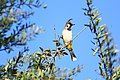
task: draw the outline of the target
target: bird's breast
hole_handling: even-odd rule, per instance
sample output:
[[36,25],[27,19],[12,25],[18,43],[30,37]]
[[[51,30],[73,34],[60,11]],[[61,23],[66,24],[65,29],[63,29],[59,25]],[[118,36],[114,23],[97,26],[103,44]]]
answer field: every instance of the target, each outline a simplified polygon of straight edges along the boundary
[[62,34],[64,42],[67,43],[71,41],[72,39],[72,31],[67,30],[63,30]]

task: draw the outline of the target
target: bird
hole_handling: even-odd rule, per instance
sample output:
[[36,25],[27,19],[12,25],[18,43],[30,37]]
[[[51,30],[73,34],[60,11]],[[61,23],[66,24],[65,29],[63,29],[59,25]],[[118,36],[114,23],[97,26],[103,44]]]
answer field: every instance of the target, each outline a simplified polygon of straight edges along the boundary
[[62,32],[62,38],[66,49],[69,51],[71,58],[72,61],[76,61],[77,59],[76,54],[75,56],[72,46],[73,48],[72,43],[72,26],[76,24],[74,24],[72,23],[72,19],[69,19],[66,23]]

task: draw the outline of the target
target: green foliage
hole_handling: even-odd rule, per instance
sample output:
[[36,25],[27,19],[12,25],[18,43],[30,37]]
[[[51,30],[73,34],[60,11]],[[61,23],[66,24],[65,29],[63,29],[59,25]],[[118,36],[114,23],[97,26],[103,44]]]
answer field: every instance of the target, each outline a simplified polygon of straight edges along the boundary
[[112,80],[116,80],[120,79],[120,66],[119,66],[115,68],[114,71],[112,78]]
[[[93,39],[95,40],[91,42],[95,45],[95,49],[92,49],[94,53],[93,54],[93,55],[97,54],[100,59],[99,66],[100,75],[106,79],[107,80],[113,80],[112,78],[114,73],[115,75],[116,71],[113,70],[117,67],[115,65],[117,62],[117,57],[116,59],[117,53],[118,50],[117,50],[115,45],[113,43],[113,39],[110,34],[106,26],[107,25],[100,25],[101,19],[99,16],[100,15],[98,11],[97,12],[96,8],[94,8],[92,4],[92,0],[87,0],[87,8],[84,8],[85,12],[84,14],[88,17],[90,21],[89,22],[88,24],[85,24],[85,26],[89,27],[90,31],[94,34],[95,37]],[[120,76],[116,76],[117,79]]]
[[45,50],[41,48],[41,51],[36,52],[32,54],[22,54],[27,51],[28,51],[28,48],[24,49],[24,51],[18,53],[18,56],[13,58],[14,59],[9,60],[7,64],[5,66],[1,66],[0,73],[1,74],[0,77],[1,79],[5,79],[6,77],[6,79],[15,80],[32,80],[30,79],[36,80],[40,80],[38,79],[45,80],[66,80],[70,79],[71,80],[73,79],[72,76],[79,72],[80,72],[82,67],[79,66],[73,69],[68,71],[67,69],[63,69],[57,68],[55,64],[54,53],[49,49],[45,49]]
[[[32,8],[31,11],[26,11],[28,10],[24,11],[23,8],[23,7],[27,8],[28,7],[30,8],[35,7],[37,8],[41,6],[43,4],[38,0],[33,1],[35,0],[0,0],[0,51],[3,51],[4,50],[9,53],[12,51],[13,51],[13,46],[18,46],[25,45],[27,40],[27,39],[31,37],[31,35],[36,34],[41,30],[37,28],[40,28],[34,24],[36,23],[30,23],[28,19],[29,19],[29,16],[30,18],[32,14],[33,16]],[[31,29],[31,31],[35,31],[34,33],[27,34],[29,29]],[[34,30],[33,28],[34,26]],[[37,32],[36,30],[37,29]]]

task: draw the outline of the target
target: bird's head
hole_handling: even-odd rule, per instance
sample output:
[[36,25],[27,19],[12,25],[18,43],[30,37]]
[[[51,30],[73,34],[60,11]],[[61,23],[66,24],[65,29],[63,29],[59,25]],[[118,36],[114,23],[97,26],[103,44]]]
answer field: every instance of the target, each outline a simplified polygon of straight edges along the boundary
[[70,30],[71,30],[72,26],[74,25],[76,25],[71,22],[73,20],[71,19],[70,19],[66,22],[65,29]]

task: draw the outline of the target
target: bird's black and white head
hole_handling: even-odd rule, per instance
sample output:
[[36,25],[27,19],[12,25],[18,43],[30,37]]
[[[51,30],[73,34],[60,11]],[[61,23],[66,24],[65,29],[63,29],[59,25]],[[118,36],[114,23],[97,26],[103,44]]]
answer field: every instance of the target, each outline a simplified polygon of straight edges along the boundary
[[72,26],[76,24],[73,24],[72,21],[71,23],[72,19],[69,19],[66,23],[64,28],[68,30],[71,30]]

